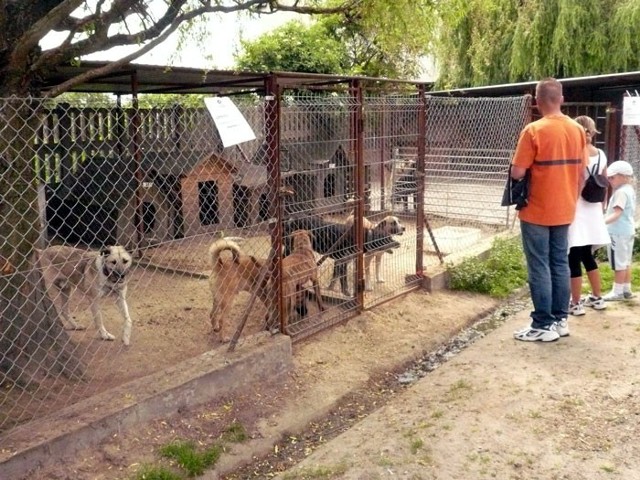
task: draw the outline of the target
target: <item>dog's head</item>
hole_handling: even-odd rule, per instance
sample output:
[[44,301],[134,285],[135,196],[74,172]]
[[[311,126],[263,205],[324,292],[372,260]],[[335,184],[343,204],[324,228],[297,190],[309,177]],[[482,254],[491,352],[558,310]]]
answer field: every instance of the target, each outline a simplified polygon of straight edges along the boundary
[[365,252],[369,253],[376,252],[383,252],[392,253],[392,250],[401,247],[400,243],[392,238],[391,236],[386,234],[379,230],[378,229],[366,231],[365,236]]
[[313,236],[310,231],[304,230],[297,230],[291,233],[293,246],[293,250],[312,250],[312,244]]
[[100,256],[102,260],[102,272],[108,280],[114,283],[124,282],[127,274],[132,264],[132,256],[121,246],[107,246],[100,251]]
[[402,235],[405,231],[405,227],[396,216],[386,216],[382,221],[378,223],[377,227],[387,235]]

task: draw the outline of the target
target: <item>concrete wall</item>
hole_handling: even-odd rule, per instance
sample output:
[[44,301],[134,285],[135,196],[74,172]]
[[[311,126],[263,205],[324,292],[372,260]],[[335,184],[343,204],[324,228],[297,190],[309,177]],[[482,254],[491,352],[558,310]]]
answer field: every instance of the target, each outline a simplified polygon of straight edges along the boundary
[[81,450],[97,444],[109,436],[137,424],[177,413],[180,409],[187,409],[222,397],[241,392],[260,382],[283,380],[293,367],[291,344],[289,336],[262,334],[243,344],[241,348],[231,353],[226,352],[226,345],[144,378],[134,381],[61,410],[44,419],[18,427],[6,438],[0,451],[0,478],[14,480],[27,479],[32,471],[38,467],[69,458]]

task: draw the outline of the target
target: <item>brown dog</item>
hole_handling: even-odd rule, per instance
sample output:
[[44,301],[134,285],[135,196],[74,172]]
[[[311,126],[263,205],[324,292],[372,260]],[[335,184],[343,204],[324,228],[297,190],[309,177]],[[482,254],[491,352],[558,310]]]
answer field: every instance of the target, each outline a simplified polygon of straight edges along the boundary
[[[269,294],[269,275],[261,276],[265,261],[243,253],[240,248],[235,242],[225,239],[218,239],[210,246],[209,251],[212,267],[212,274],[209,280],[213,303],[210,313],[210,320],[214,332],[219,332],[222,328],[223,324],[236,297],[240,291],[254,292],[267,308],[271,305]],[[221,256],[223,251],[229,251],[231,254],[230,258]]]
[[298,298],[299,293],[304,290],[304,286],[307,282],[311,281],[313,285],[317,304],[319,311],[324,311],[318,277],[318,269],[312,247],[312,237],[309,231],[303,230],[297,230],[291,233],[293,240],[293,249],[291,254],[282,260],[283,288],[283,293],[285,305],[284,324],[284,333],[288,333],[288,322]]
[[[366,230],[375,230],[390,237],[394,235],[401,235],[405,232],[405,228],[396,216],[385,216],[379,223],[375,224],[366,218],[363,218],[363,228]],[[383,256],[387,252],[381,251],[365,254],[364,260],[365,270],[365,291],[372,291],[373,289],[371,282],[371,263],[375,258],[375,274],[377,283],[384,283],[385,281],[381,273],[381,268]],[[352,226],[354,222],[354,216],[350,215],[345,221],[345,225]]]

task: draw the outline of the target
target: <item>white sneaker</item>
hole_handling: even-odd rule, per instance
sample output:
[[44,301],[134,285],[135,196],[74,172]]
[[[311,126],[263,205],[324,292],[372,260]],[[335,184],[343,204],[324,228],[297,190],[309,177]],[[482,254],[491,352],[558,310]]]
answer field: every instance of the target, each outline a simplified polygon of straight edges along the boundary
[[[559,319],[555,324],[556,330],[560,338],[561,337],[565,337],[570,335],[568,324],[568,320],[566,319]],[[583,310],[583,315],[584,313],[584,308]]]
[[616,293],[612,291],[602,297],[605,301],[620,301],[625,299],[625,297],[623,293]]
[[586,312],[583,306],[582,302],[579,302],[576,304],[571,303],[569,307],[569,313],[574,316],[581,316],[586,314]]
[[583,299],[581,303],[585,306],[594,308],[595,310],[599,310],[606,309],[607,306],[603,297],[597,297],[592,294],[590,294]]
[[534,341],[550,342],[558,340],[560,336],[556,329],[556,322],[547,328],[541,329],[533,328],[529,326],[517,331],[515,331],[513,335],[516,340],[533,342]]

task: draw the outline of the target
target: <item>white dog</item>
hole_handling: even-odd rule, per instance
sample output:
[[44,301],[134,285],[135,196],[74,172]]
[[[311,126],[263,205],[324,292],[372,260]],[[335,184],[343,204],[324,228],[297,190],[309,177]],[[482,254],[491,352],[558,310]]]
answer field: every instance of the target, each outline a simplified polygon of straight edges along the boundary
[[[396,216],[385,216],[379,223],[375,224],[363,216],[363,226],[365,230],[374,230],[384,234],[390,237],[394,235],[401,235],[405,232],[405,228]],[[377,283],[384,283],[385,279],[382,276],[382,261],[385,251],[378,251],[365,254],[364,260],[365,268],[365,291],[372,291],[373,289],[371,282],[371,262],[375,257],[375,275]],[[354,216],[350,215],[344,223],[348,226],[352,226],[354,222]]]
[[101,298],[108,295],[116,295],[118,307],[124,320],[123,343],[128,346],[130,342],[132,324],[126,299],[127,287],[127,276],[132,264],[132,256],[121,246],[109,246],[104,248],[99,252],[92,252],[65,246],[52,246],[42,250],[37,250],[46,286],[54,303],[60,302],[59,314],[70,324],[72,329],[82,329],[86,328],[77,324],[69,314],[69,300],[73,289],[78,288],[90,299],[94,323],[102,340],[115,340],[114,336],[105,329],[99,304]]

